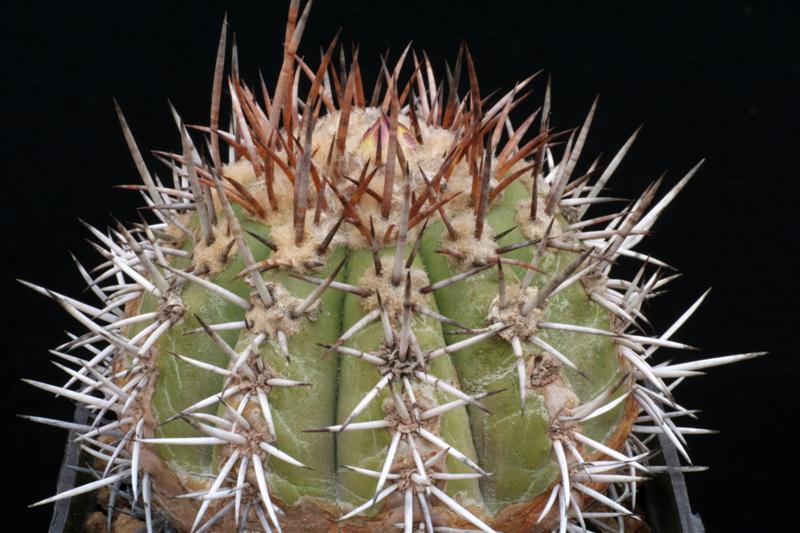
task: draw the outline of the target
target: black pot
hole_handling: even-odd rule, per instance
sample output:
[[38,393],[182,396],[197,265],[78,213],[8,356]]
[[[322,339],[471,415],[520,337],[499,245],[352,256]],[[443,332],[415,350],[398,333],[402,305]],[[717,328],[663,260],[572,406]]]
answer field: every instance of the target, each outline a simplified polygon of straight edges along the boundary
[[[704,533],[705,529],[699,516],[691,511],[685,479],[683,474],[677,452],[671,442],[665,437],[659,434],[659,442],[663,452],[658,458],[667,469],[642,486],[641,501],[645,521],[654,533]],[[95,496],[93,492],[56,502],[48,533],[82,533],[84,524],[88,515],[95,507]],[[63,461],[59,474],[57,488],[58,493],[89,482],[93,479],[81,468],[82,460],[80,444],[74,441],[78,434],[71,431],[68,437]],[[74,421],[79,424],[85,424],[88,417],[86,410],[80,407],[76,410]],[[657,464],[658,460],[651,461]]]

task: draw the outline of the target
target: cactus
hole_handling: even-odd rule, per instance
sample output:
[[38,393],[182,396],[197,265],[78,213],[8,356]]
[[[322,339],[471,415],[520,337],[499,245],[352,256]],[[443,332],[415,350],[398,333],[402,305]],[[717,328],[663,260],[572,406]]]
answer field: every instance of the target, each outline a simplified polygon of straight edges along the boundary
[[[214,76],[209,127],[187,126],[173,109],[182,149],[177,153],[155,152],[172,174],[168,183],[151,173],[118,106],[123,132],[143,184],[126,187],[142,193],[149,215],[128,227],[116,221],[106,232],[89,226],[103,261],[95,270],[77,266],[98,304],[85,302],[24,282],[59,304],[87,330],[52,351],[68,378],[64,385],[30,384],[88,407],[92,417],[86,426],[39,417],[31,419],[79,432],[95,481],[38,502],[43,504],[102,488],[123,499],[150,533],[167,524],[181,532],[220,531],[581,531],[588,527],[621,532],[636,507],[636,485],[659,469],[650,463],[657,433],[666,436],[689,463],[684,436],[705,431],[679,425],[676,419],[694,414],[673,399],[676,385],[708,368],[762,355],[749,353],[676,363],[659,360],[656,350],[691,348],[671,338],[704,300],[704,293],[662,335],[650,335],[642,306],[676,277],[668,265],[634,249],[698,169],[698,164],[659,198],[659,179],[625,207],[586,217],[594,204],[613,205],[604,188],[636,137],[635,132],[602,171],[595,162],[582,176],[575,172],[595,113],[596,101],[580,129],[560,133],[550,126],[550,83],[541,108],[513,127],[508,115],[526,96],[531,77],[496,99],[482,94],[469,51],[464,45],[445,82],[436,79],[429,59],[405,48],[394,65],[385,65],[373,90],[365,91],[356,49],[348,65],[334,66],[335,38],[314,70],[296,55],[311,6],[291,0],[282,67],[274,90],[253,89],[240,79],[234,48],[229,77],[225,75],[227,33],[223,23]],[[641,263],[633,280],[615,278],[611,270],[618,260]],[[220,122],[220,101],[227,89],[233,114],[226,130]],[[465,63],[468,89],[458,92]]]

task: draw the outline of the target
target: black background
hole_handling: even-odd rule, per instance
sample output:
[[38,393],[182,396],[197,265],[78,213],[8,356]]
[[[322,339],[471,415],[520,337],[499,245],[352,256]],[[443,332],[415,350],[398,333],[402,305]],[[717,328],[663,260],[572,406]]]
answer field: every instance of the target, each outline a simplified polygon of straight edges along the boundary
[[[788,482],[796,479],[797,378],[798,228],[798,100],[800,64],[795,24],[799,19],[786,2],[601,2],[585,3],[502,1],[472,3],[411,1],[351,2],[318,0],[300,49],[313,63],[341,25],[344,43],[361,42],[361,67],[373,81],[380,54],[390,45],[394,58],[410,39],[439,66],[454,59],[461,38],[469,43],[485,94],[544,68],[553,78],[553,123],[562,129],[580,124],[596,93],[601,99],[583,166],[601,152],[606,163],[635,128],[644,123],[642,134],[610,185],[615,193],[631,197],[666,170],[669,185],[703,157],[704,167],[658,223],[643,249],[679,268],[686,275],[649,309],[660,332],[707,287],[714,287],[706,303],[676,337],[715,355],[765,349],[770,356],[714,371],[681,386],[677,397],[686,405],[703,409],[702,425],[722,431],[720,435],[691,438],[690,449],[697,464],[712,466],[710,471],[689,476],[690,497],[709,531],[777,531],[793,511]],[[271,86],[277,76],[287,1],[222,3],[209,7],[194,3],[23,3],[2,8],[2,166],[0,188],[3,239],[2,400],[3,483],[6,512],[28,524],[23,531],[45,531],[52,506],[28,510],[25,505],[51,495],[63,445],[63,433],[14,418],[15,413],[70,417],[71,405],[20,383],[20,376],[56,382],[59,372],[47,363],[47,349],[63,341],[63,330],[76,325],[52,303],[12,282],[18,276],[76,296],[83,288],[66,251],[71,250],[89,265],[96,261],[77,216],[101,227],[109,222],[108,212],[133,221],[138,198],[111,185],[138,182],[113,112],[112,97],[119,99],[142,149],[175,149],[180,146],[166,103],[169,97],[189,124],[207,121],[213,63],[220,23],[225,10],[238,37],[243,77],[256,83],[259,67]],[[529,112],[541,104],[542,77],[523,108]]]

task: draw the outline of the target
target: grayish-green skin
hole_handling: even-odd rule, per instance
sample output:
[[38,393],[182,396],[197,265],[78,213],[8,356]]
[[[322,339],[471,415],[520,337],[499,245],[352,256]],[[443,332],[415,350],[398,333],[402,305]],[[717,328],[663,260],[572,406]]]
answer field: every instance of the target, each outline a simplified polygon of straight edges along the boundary
[[[342,422],[363,395],[381,378],[375,366],[353,357],[328,354],[316,343],[331,343],[366,312],[357,296],[330,289],[325,292],[317,321],[306,321],[288,343],[292,358],[288,365],[273,340],[262,345],[261,356],[283,377],[311,382],[313,387],[275,388],[268,395],[276,426],[278,447],[312,468],[308,470],[271,460],[268,465],[270,487],[289,506],[304,496],[318,498],[328,505],[348,507],[365,501],[374,495],[375,480],[342,468],[346,464],[379,470],[391,437],[387,430],[348,431],[338,436],[302,431]],[[549,421],[541,397],[529,390],[525,409],[521,411],[512,350],[508,343],[496,337],[453,354],[435,359],[428,372],[458,386],[468,394],[506,389],[482,401],[493,414],[488,415],[476,409],[456,409],[441,417],[440,436],[495,475],[478,483],[471,481],[450,482],[445,490],[468,504],[481,504],[492,514],[510,503],[527,501],[542,493],[555,479],[558,472],[550,452]],[[178,360],[171,351],[223,367],[230,361],[206,334],[184,334],[199,327],[195,314],[209,324],[243,320],[244,310],[188,283],[180,294],[188,310],[183,320],[164,335],[157,345],[159,374],[151,402],[157,421],[163,421],[182,409],[221,390],[223,378]],[[562,373],[581,401],[591,399],[617,382],[621,372],[613,342],[607,338],[559,331],[540,332],[544,339],[571,359],[591,378],[591,382],[567,369]],[[435,292],[428,305],[465,325],[483,327],[490,304],[497,293],[497,270],[491,270]],[[545,320],[609,329],[608,314],[589,300],[579,282],[555,297],[545,311]],[[171,467],[185,474],[213,474],[225,452],[206,446],[160,446],[156,450]],[[415,267],[424,268],[432,283],[461,271],[452,260],[434,251],[447,243],[442,221],[430,222]],[[516,225],[518,205],[530,195],[524,186],[515,182],[491,208],[487,221],[495,233]],[[459,340],[433,319],[415,317],[412,327],[424,350]],[[373,262],[367,250],[352,250],[338,279],[356,284]],[[244,266],[237,256],[212,281],[245,298],[250,290],[236,275]],[[620,407],[584,425],[585,434],[602,441],[614,431],[622,411]],[[346,345],[367,351],[379,352],[383,341],[381,323],[375,323],[352,338]],[[573,253],[548,251],[539,267],[545,272],[534,277],[537,286],[576,257]],[[279,282],[296,297],[308,295],[315,286],[272,270],[264,274],[265,280]],[[180,419],[158,427],[156,436],[175,437],[195,436],[199,433]],[[267,237],[269,230],[263,223],[250,220],[239,209],[235,210],[244,228]],[[356,421],[383,419],[383,394]],[[224,331],[219,333],[229,345],[242,349],[248,332]],[[346,251],[334,249],[318,276],[329,274]],[[269,250],[248,235],[247,240],[258,261],[269,256]],[[517,228],[499,242],[500,246],[525,239]],[[468,467],[450,458],[445,464],[451,472],[467,472]],[[506,255],[530,261],[530,247]],[[139,312],[153,309],[157,302],[144,297]],[[517,267],[507,269],[507,279],[524,275]],[[437,391],[436,400],[441,403],[454,399]],[[186,268],[185,262],[176,261],[175,267]]]
[[[380,470],[391,436],[387,430],[345,431],[339,438],[339,463]],[[358,402],[381,377],[375,366],[359,359],[343,356],[340,363],[340,390],[337,421],[342,423]],[[476,459],[466,410],[461,408],[449,412],[440,417],[439,433],[442,438],[472,459]],[[339,471],[339,498],[354,505],[374,496],[375,480],[341,467]],[[442,346],[444,342],[440,324],[434,319],[415,315],[412,321],[412,328],[422,350],[431,350]],[[348,345],[366,351],[375,351],[382,345],[384,333],[380,322],[375,322],[356,335]],[[353,253],[350,259],[347,278],[350,283],[357,282],[366,270],[374,268],[371,251],[362,250]],[[433,360],[428,370],[435,377],[456,384],[458,380],[454,366],[448,357],[441,357]],[[365,314],[359,297],[349,294],[345,298],[343,313],[345,331]],[[460,481],[448,484],[448,491],[454,495],[459,493],[468,501],[477,503],[480,498],[476,481]],[[384,417],[382,402],[389,395],[383,392],[356,421],[376,420]],[[450,457],[446,464],[449,472],[470,472],[469,468]],[[436,399],[440,404],[456,399],[443,393],[436,393]],[[418,257],[413,267],[422,267]],[[394,250],[386,250],[387,255],[393,255]]]
[[[530,393],[521,413],[513,350],[505,340],[495,337],[455,353],[453,359],[464,391],[469,394],[485,390],[507,390],[483,401],[492,415],[470,407],[470,418],[474,441],[482,467],[495,474],[481,483],[486,504],[492,513],[513,502],[529,500],[544,491],[557,476],[557,467],[550,451],[549,419],[541,397]],[[539,335],[571,360],[591,378],[591,383],[571,369],[562,370],[564,377],[581,401],[589,400],[618,381],[619,368],[613,343],[607,338],[561,331],[543,330]],[[475,327],[485,325],[490,305],[498,290],[496,269],[490,269],[478,275],[436,291],[436,301],[442,313],[468,326]],[[599,306],[588,300],[583,285],[576,284],[557,295],[546,308],[544,320],[584,325],[610,330],[607,313]],[[426,235],[420,251],[432,281],[444,279],[457,272],[451,259],[435,252],[447,238],[443,223],[436,221]],[[527,188],[514,183],[490,211],[487,220],[496,234],[517,225],[517,206],[530,196]],[[534,275],[534,285],[539,286],[574,259],[575,253],[546,253],[538,268],[544,272]],[[603,440],[612,432],[621,413],[617,408],[607,415],[593,420],[584,427],[588,435]],[[499,246],[525,240],[519,229],[515,229],[498,242]],[[531,259],[531,248],[523,248],[504,256],[526,261]],[[508,269],[521,280],[525,273],[520,266]],[[523,343],[525,354],[541,351]],[[460,339],[446,334],[447,342],[454,342]]]

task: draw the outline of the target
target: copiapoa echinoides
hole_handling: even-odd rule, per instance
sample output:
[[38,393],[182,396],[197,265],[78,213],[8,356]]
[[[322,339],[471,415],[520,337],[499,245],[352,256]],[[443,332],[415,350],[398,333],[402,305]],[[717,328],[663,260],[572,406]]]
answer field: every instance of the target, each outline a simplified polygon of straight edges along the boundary
[[[91,419],[84,427],[35,416],[31,419],[81,432],[94,481],[39,504],[102,488],[124,501],[151,532],[168,523],[179,531],[462,531],[622,531],[636,506],[636,485],[659,468],[650,463],[658,434],[664,434],[688,461],[684,437],[704,430],[681,425],[680,418],[694,415],[673,397],[676,386],[708,368],[761,355],[748,353],[670,364],[657,350],[691,348],[672,337],[704,300],[704,293],[663,333],[651,334],[641,306],[676,277],[669,265],[634,249],[700,166],[668,186],[654,181],[638,198],[600,216],[591,210],[614,203],[605,186],[637,136],[635,132],[606,165],[577,171],[596,107],[576,130],[556,130],[550,123],[550,84],[543,89],[542,106],[516,125],[508,117],[530,90],[533,76],[500,95],[483,94],[468,47],[461,47],[453,68],[440,75],[425,55],[406,49],[383,65],[374,88],[363,84],[357,50],[338,49],[336,37],[314,67],[297,54],[311,4],[292,1],[286,29],[283,65],[274,88],[240,79],[236,54],[223,23],[208,126],[186,125],[174,111],[181,151],[155,153],[165,170],[148,169],[121,110],[118,115],[142,183],[128,188],[140,192],[148,209],[142,220],[89,231],[101,257],[98,267],[77,266],[95,300],[77,299],[27,283],[62,306],[85,330],[52,351],[68,379],[57,386],[29,380],[30,384],[87,406]],[[612,268],[620,261],[640,266],[632,279],[616,278]],[[231,119],[219,117],[221,98],[230,98]]]

